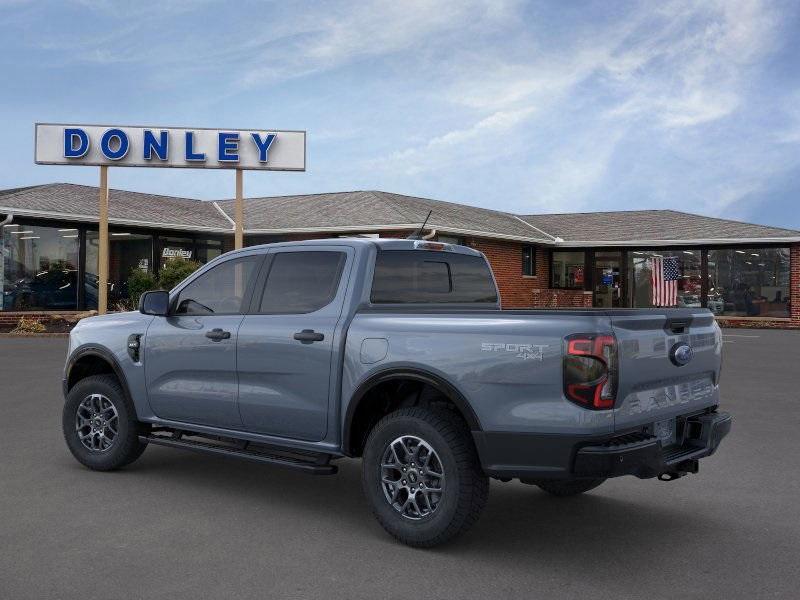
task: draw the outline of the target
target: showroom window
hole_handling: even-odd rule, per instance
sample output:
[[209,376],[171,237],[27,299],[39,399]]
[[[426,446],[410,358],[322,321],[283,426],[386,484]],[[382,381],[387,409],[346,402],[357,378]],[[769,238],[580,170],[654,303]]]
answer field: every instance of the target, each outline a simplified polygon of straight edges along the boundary
[[[115,307],[129,298],[128,283],[131,274],[137,270],[153,274],[153,239],[151,235],[127,231],[112,230],[109,234],[109,256],[108,299],[110,307]],[[98,298],[98,282],[99,236],[97,230],[88,230],[86,234],[86,241],[84,291],[86,309],[96,309]]]
[[717,248],[708,250],[708,286],[707,307],[717,315],[724,316],[790,318],[790,248]]
[[637,308],[662,307],[690,307],[697,308],[702,306],[702,253],[701,249],[669,250],[636,250],[629,253],[628,264],[629,281],[631,287],[632,307]]
[[194,238],[182,237],[160,237],[160,267],[163,268],[168,260],[178,258],[186,260],[198,260],[195,251],[195,242]]
[[216,258],[222,254],[222,240],[204,239],[197,239],[197,259],[200,263],[205,264]]
[[536,276],[536,246],[522,246],[522,271],[524,276]]
[[77,310],[78,296],[79,235],[77,229],[35,226],[20,224],[9,224],[2,227],[2,245],[0,255],[0,292],[2,299],[0,306],[3,310]]
[[581,251],[554,251],[551,255],[551,287],[559,289],[584,289],[585,279],[585,252]]

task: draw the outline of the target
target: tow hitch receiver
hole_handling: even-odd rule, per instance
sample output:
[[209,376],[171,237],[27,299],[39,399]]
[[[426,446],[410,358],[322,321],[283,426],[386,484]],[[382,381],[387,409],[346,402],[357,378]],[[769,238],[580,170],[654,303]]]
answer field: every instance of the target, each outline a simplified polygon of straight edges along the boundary
[[699,471],[699,460],[687,460],[677,464],[674,470],[660,473],[658,476],[658,481],[673,481],[690,473],[695,474]]

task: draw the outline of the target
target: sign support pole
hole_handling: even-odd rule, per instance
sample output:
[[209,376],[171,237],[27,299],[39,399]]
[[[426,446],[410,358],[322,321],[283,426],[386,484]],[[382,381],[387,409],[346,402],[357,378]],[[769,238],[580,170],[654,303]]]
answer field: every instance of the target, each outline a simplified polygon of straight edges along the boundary
[[109,263],[109,230],[108,223],[109,201],[108,178],[108,166],[100,166],[99,205],[99,238],[98,267],[98,313],[102,315],[107,313],[108,305],[108,285]]
[[236,186],[235,209],[235,249],[239,249],[243,248],[243,230],[244,218],[243,195],[243,169],[236,169]]

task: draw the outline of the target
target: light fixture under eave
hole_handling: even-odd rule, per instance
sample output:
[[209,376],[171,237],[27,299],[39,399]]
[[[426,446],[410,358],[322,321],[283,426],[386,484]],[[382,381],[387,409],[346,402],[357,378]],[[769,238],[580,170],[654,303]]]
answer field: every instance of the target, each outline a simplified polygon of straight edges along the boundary
[[68,232],[77,231],[77,228],[70,228],[66,229],[58,229],[58,232]]
[[14,235],[22,235],[34,233],[33,230],[26,230],[24,231],[12,231],[11,234]]
[[132,234],[130,233],[112,233],[109,235],[114,236],[129,236]]
[[75,238],[79,237],[78,234],[71,234],[69,235],[63,235],[60,237],[65,238]]
[[21,226],[18,224],[7,224],[3,225],[3,228],[15,228]]
[[40,239],[40,236],[24,236],[17,239],[21,240],[25,240]]

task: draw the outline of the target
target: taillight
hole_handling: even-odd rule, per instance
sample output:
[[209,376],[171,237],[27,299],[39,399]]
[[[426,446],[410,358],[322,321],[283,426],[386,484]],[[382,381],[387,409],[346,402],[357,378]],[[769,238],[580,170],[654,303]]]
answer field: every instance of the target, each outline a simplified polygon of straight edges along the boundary
[[564,371],[564,393],[569,400],[587,408],[600,410],[613,408],[616,397],[617,369],[617,350],[615,337],[611,334],[576,334],[568,336],[565,340]]

